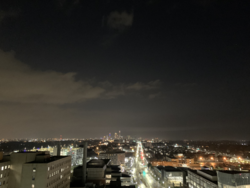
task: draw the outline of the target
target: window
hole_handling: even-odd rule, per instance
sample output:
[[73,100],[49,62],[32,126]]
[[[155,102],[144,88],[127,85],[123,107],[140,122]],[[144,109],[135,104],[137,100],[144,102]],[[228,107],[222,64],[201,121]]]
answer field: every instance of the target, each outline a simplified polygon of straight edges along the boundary
[[34,188],[35,188],[35,185],[33,183],[31,187]]
[[1,174],[0,177],[1,179],[3,176],[3,174]]
[[10,168],[10,165],[8,165],[8,168]]
[[5,169],[7,169],[7,165],[6,164]]
[[50,169],[50,167],[48,167],[48,172]]
[[1,168],[2,172],[4,169],[3,165]]
[[36,172],[36,168],[33,168],[33,172]]

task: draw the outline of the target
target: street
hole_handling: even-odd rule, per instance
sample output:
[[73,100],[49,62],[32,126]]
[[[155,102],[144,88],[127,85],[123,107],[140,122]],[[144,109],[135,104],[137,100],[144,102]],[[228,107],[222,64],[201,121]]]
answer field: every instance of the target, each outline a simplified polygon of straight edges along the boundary
[[142,147],[141,142],[138,142],[136,154],[134,166],[133,171],[133,177],[135,178],[139,188],[149,187],[152,188],[159,188],[164,187],[149,173],[148,169],[148,165],[146,160],[144,156],[144,152]]

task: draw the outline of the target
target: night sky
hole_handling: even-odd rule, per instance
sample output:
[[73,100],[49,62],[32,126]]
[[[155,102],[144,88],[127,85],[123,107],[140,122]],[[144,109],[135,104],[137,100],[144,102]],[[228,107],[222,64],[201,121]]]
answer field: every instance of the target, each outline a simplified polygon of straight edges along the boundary
[[121,130],[122,135],[141,136],[145,138],[184,139],[249,139],[250,123],[250,1],[227,0],[90,0],[5,0],[0,3],[0,138],[12,138],[57,137],[86,138],[101,137],[109,133],[113,134]]

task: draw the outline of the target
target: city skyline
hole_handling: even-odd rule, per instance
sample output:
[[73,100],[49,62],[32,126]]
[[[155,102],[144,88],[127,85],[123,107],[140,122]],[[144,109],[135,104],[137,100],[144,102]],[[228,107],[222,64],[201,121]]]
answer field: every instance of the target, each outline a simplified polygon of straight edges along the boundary
[[146,138],[162,138],[172,140],[233,140],[248,139],[250,116],[250,77],[249,16],[250,2],[240,3],[236,0],[228,1],[191,1],[137,0],[103,1],[53,0],[49,2],[8,0],[0,3],[0,138],[52,138],[61,135],[66,138],[92,138],[117,133],[121,130],[123,135],[140,136]]

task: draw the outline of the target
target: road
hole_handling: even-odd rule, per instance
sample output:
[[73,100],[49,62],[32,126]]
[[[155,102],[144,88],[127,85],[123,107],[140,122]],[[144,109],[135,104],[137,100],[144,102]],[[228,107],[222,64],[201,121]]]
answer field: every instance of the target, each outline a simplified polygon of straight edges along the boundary
[[146,188],[144,187],[151,188],[163,188],[163,187],[148,171],[147,166],[147,162],[144,156],[144,152],[142,147],[141,142],[138,142],[136,154],[134,166],[133,171],[134,178],[136,179],[137,183],[139,188]]

